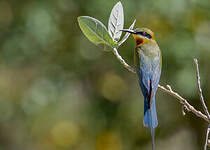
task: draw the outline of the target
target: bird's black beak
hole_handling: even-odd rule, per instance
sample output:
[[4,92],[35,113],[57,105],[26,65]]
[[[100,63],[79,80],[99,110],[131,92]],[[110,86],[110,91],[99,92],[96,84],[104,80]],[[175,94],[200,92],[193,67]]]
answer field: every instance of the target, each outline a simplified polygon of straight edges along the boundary
[[128,29],[123,29],[119,31],[127,32],[132,34],[136,34],[136,31]]

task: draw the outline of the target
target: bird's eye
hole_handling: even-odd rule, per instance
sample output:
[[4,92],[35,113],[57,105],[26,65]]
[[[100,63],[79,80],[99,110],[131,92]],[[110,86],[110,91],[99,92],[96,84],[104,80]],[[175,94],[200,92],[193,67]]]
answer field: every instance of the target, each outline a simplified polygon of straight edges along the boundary
[[149,39],[151,39],[153,37],[149,34],[144,35]]
[[147,33],[146,32],[142,32],[142,35],[145,36],[146,36]]

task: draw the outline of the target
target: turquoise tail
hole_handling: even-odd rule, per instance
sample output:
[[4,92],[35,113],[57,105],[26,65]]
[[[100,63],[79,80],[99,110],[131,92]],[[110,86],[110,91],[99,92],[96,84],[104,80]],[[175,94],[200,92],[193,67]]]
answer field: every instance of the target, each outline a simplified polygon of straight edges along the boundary
[[149,109],[147,105],[145,101],[144,103],[144,126],[147,126],[151,128],[156,128],[158,124],[156,109],[155,99],[154,101],[153,99],[152,105],[151,109],[150,107]]

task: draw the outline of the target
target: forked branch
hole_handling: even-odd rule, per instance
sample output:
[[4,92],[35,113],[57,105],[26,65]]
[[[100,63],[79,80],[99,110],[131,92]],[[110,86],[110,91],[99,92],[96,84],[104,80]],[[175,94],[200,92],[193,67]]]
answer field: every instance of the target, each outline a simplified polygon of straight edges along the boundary
[[[161,90],[166,93],[174,97],[179,100],[179,101],[184,107],[187,111],[191,111],[193,113],[197,116],[203,119],[207,122],[210,123],[209,115],[207,108],[203,99],[202,92],[200,85],[200,78],[198,70],[198,65],[196,65],[196,69],[198,71],[196,71],[199,90],[200,95],[202,100],[202,104],[204,107],[204,109],[206,113],[206,115],[202,113],[203,112],[197,110],[191,105],[189,103],[186,99],[182,97],[177,93],[173,91],[170,85],[169,86],[168,84],[166,89],[165,87],[160,85],[158,86],[160,90]],[[117,48],[113,48],[113,52],[116,57],[126,69],[128,69],[130,72],[135,73],[136,73],[136,69],[133,67],[132,67],[126,63],[124,59],[122,58],[118,52]],[[196,64],[197,64],[197,59],[194,59],[195,63]]]
[[[173,91],[170,85],[167,85],[167,88],[163,87],[165,86],[158,85],[159,89],[168,94],[176,98],[182,105],[182,110],[184,116],[185,114],[185,110],[189,111],[187,112],[191,112],[194,114],[198,117],[203,119],[204,120],[208,123],[208,126],[206,132],[206,138],[204,148],[204,150],[206,150],[208,145],[210,145],[208,138],[209,137],[210,127],[210,115],[207,107],[205,103],[200,82],[200,77],[198,64],[198,60],[196,59],[194,59],[194,63],[196,68],[196,73],[197,81],[198,91],[202,105],[203,109],[205,113],[204,115],[201,111],[200,111],[194,108],[186,99],[182,97],[177,93]],[[136,73],[136,69],[127,64],[123,58],[122,58],[118,52],[117,48],[113,48],[113,52],[116,57],[126,69],[133,73]]]

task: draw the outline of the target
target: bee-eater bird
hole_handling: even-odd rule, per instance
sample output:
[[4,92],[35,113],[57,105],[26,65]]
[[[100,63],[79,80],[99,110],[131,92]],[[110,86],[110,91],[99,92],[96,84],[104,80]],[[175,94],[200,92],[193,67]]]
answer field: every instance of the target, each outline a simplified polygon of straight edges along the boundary
[[141,90],[144,97],[144,126],[145,126],[149,127],[151,132],[152,138],[152,149],[154,150],[155,148],[155,143],[154,139],[155,133],[155,128],[157,127],[158,123],[156,110],[155,97],[159,82],[160,79],[162,62],[161,52],[157,43],[155,40],[154,34],[150,29],[144,28],[138,28],[134,30],[126,29],[121,30],[121,31],[128,32],[132,34],[136,42],[136,47],[134,51],[134,62]]

